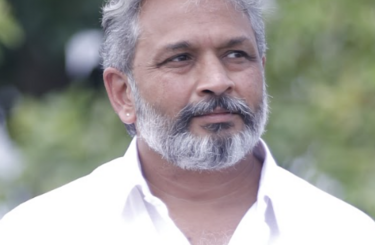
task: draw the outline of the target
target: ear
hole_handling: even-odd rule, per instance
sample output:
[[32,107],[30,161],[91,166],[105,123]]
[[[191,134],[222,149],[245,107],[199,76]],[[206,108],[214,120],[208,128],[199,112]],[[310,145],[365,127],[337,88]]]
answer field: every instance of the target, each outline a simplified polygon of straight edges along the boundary
[[106,90],[110,101],[115,111],[118,115],[122,122],[126,124],[130,124],[135,123],[136,119],[134,101],[129,84],[128,77],[121,72],[114,68],[108,68],[104,70],[103,77]]

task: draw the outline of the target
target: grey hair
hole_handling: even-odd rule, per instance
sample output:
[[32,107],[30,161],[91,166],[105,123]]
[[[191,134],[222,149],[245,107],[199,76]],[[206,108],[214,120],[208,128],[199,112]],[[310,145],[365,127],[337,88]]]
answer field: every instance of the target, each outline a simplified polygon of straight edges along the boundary
[[[101,50],[102,65],[103,69],[110,67],[115,68],[128,76],[128,78],[132,78],[132,69],[136,46],[140,33],[140,28],[138,24],[138,20],[142,5],[144,0],[108,0],[102,10],[103,15],[102,20],[102,26],[104,31],[104,35]],[[259,56],[262,57],[265,55],[267,47],[265,35],[265,27],[263,18],[264,4],[264,0],[226,0],[234,5],[236,9],[246,14],[252,26],[256,40]],[[136,129],[134,124],[126,125],[126,128],[130,136],[136,136]],[[134,79],[129,79],[130,88],[134,93],[136,87]],[[194,0],[189,0],[196,3],[200,1]]]

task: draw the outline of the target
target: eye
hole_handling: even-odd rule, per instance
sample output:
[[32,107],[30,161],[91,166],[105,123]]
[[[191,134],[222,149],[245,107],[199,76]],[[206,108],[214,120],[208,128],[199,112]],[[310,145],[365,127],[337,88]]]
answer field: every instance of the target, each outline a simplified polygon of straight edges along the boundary
[[233,59],[235,58],[239,59],[237,58],[247,58],[248,60],[249,56],[246,52],[242,51],[231,51],[227,53],[226,57],[229,58]]
[[228,65],[230,64],[235,65],[239,65],[243,66],[243,65],[252,63],[253,62],[257,62],[257,56],[251,54],[251,55],[243,50],[230,50],[226,52],[223,59]]
[[190,60],[190,59],[189,55],[185,54],[181,54],[179,55],[178,55],[168,59],[167,62],[180,62]]
[[192,58],[192,56],[186,53],[181,54],[175,55],[165,60],[157,65],[157,67],[175,68],[179,68],[189,66],[187,65],[191,64]]

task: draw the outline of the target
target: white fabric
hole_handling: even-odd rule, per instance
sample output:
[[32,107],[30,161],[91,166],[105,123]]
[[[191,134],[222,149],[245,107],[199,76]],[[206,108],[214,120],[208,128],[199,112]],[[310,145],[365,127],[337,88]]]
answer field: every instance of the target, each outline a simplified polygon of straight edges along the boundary
[[[0,222],[0,245],[29,244],[47,245],[54,244],[83,244],[143,244],[188,245],[188,241],[170,218],[165,204],[159,199],[152,195],[141,173],[135,138],[123,157],[103,165],[89,175],[48,193],[28,201],[6,215]],[[277,166],[266,145],[262,142],[265,153],[257,201],[248,211],[238,226],[230,241],[230,245],[251,244],[287,244],[362,244],[375,245],[375,222],[357,209],[321,191],[299,178]]]

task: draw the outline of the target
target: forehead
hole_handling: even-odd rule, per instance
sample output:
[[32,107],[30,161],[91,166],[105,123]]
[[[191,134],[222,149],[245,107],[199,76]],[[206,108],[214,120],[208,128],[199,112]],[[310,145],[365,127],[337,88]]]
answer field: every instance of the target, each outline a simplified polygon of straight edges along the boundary
[[150,10],[155,13],[156,13],[162,9],[166,10],[166,12],[172,12],[181,10],[182,12],[191,13],[196,12],[200,12],[199,10],[206,12],[213,12],[220,9],[224,6],[232,9],[236,8],[233,3],[236,1],[228,0],[142,0],[142,11],[147,12]]
[[188,40],[194,42],[194,40],[199,41],[209,41],[213,42],[218,41],[222,37],[227,40],[230,35],[235,36],[246,36],[255,42],[253,31],[249,19],[243,12],[235,9],[234,5],[227,0],[144,0],[139,18],[140,34],[140,38],[139,42],[144,42],[150,39],[156,45],[155,41],[159,43],[179,41],[177,39]]

